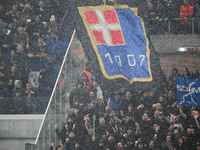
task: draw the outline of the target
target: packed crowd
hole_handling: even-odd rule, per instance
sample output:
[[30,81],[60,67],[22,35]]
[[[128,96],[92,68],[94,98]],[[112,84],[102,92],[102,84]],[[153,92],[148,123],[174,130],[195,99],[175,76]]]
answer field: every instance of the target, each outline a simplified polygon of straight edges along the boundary
[[47,81],[49,77],[48,71],[50,67],[53,63],[53,57],[52,53],[46,43],[46,42],[51,41],[55,42],[57,40],[59,33],[59,28],[60,18],[63,19],[63,13],[59,12],[59,1],[49,1],[48,5],[45,4],[45,1],[41,0],[37,1],[31,0],[7,0],[5,1],[1,1],[0,6],[0,114],[24,114],[43,113],[44,108],[47,102],[48,98],[45,100],[40,97],[43,93],[44,89],[48,89],[48,85],[52,87],[49,81],[47,85]]
[[[0,81],[0,113],[35,113],[40,112],[40,108],[38,104],[45,101],[37,98],[41,91],[42,85],[48,85],[45,80],[48,80],[48,71],[53,60],[52,56],[49,53],[48,46],[44,43],[51,40],[55,41],[58,37],[59,33],[58,20],[64,16],[62,9],[65,0],[7,0],[0,3]],[[176,2],[173,0],[147,0],[148,13],[147,18],[149,21],[151,33],[163,33],[167,31],[167,26],[166,21],[175,18],[183,18],[178,26],[176,21],[171,24],[171,31],[174,33],[182,33],[182,28],[187,34],[191,27],[191,20],[187,19],[193,17],[197,18],[196,27],[196,32],[200,31],[198,30],[199,6],[199,1],[195,0],[191,1],[187,0]]]
[[149,19],[149,22],[151,29],[150,33],[155,34],[159,34],[168,33],[170,29],[170,33],[177,34],[181,34],[179,33],[185,34],[192,33],[192,29],[193,27],[194,32],[199,33],[200,25],[200,5],[199,0],[151,0],[147,0],[147,9],[148,7],[147,19]]
[[[168,78],[163,89],[163,93],[157,93],[154,91],[131,91],[128,89],[122,88],[112,93],[105,90],[99,95],[95,80],[92,80],[92,75],[87,71],[83,71],[81,81],[78,81],[77,87],[70,93],[69,99],[72,112],[67,116],[66,121],[62,126],[61,131],[56,123],[55,127],[55,131],[62,143],[62,145],[57,145],[56,150],[117,150],[197,150],[200,146],[200,109],[198,108],[182,106],[177,104],[176,89],[174,81],[175,77],[181,77],[187,79],[200,79],[200,74],[198,68],[194,66],[191,72],[186,68],[182,69],[181,73],[175,68],[172,69],[171,74]],[[53,149],[53,144],[50,148]]]

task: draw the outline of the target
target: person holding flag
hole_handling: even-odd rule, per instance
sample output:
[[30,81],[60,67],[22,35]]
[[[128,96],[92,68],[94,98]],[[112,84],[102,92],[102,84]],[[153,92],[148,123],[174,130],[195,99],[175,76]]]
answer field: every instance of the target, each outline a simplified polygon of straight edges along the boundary
[[88,88],[87,89],[96,93],[97,89],[97,85],[95,77],[92,73],[92,70],[89,64],[87,64],[86,67],[86,69],[81,73],[81,77],[83,81],[84,87],[84,88]]

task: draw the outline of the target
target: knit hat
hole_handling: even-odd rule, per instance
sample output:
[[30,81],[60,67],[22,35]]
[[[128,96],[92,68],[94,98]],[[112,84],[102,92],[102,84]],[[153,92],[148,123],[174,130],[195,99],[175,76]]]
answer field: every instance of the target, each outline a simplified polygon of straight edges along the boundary
[[14,84],[15,86],[16,89],[19,82],[19,80],[15,80]]

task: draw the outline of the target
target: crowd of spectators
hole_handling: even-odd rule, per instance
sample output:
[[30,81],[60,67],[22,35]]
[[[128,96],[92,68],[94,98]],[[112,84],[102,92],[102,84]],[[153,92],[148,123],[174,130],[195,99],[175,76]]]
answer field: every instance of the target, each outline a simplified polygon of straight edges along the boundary
[[[84,84],[86,79],[78,81],[77,87],[70,94],[69,100],[70,100],[71,113],[67,116],[66,121],[62,126],[61,131],[56,123],[55,128],[55,132],[60,139],[62,144],[56,147],[59,150],[111,150],[197,150],[200,146],[200,108],[189,107],[178,105],[176,96],[175,77],[181,77],[185,79],[199,79],[200,75],[198,67],[194,66],[190,72],[188,68],[183,68],[179,73],[179,70],[175,68],[171,69],[171,73],[164,85],[162,92],[157,93],[153,90],[149,91],[130,91],[129,89],[121,88],[116,91],[110,92],[107,90],[102,91],[102,94],[97,94],[96,90]],[[54,149],[52,145],[50,149]]]
[[150,32],[152,33],[150,34],[158,34],[169,33],[169,26],[170,28],[170,33],[177,34],[185,34],[192,33],[192,27],[194,30],[194,32],[199,33],[200,25],[200,5],[199,0],[147,0],[147,10],[148,8],[147,18],[149,19],[149,23],[151,28]]
[[[58,37],[59,33],[58,20],[64,16],[61,8],[64,1],[62,0],[8,0],[0,2],[0,88],[0,108],[1,106],[0,113],[35,113],[39,111],[40,107],[37,106],[40,100],[38,100],[39,90],[43,85],[49,85],[44,82],[48,79],[48,69],[52,62],[52,61],[46,41],[55,41]],[[191,29],[191,21],[186,18],[196,18],[196,32],[199,32],[199,1],[195,0],[191,1],[187,0],[180,1],[170,0],[147,0],[147,18],[149,19],[150,29],[152,34],[157,33],[163,33],[167,32],[167,21],[174,18],[183,18],[183,20],[178,20],[181,23],[177,24],[177,20],[171,22],[171,31],[174,33],[189,33]],[[26,85],[30,85],[30,90],[26,91]]]
[[64,14],[59,9],[60,5],[59,1],[27,0],[8,0],[0,2],[0,114],[28,114],[41,113],[46,108],[42,108],[49,99],[45,100],[40,97],[43,93],[44,89],[48,89],[50,82],[46,83],[49,77],[48,71],[53,62],[52,59],[52,52],[47,45],[46,42],[51,41],[55,42],[57,40],[59,33],[59,27],[60,21],[63,17]]

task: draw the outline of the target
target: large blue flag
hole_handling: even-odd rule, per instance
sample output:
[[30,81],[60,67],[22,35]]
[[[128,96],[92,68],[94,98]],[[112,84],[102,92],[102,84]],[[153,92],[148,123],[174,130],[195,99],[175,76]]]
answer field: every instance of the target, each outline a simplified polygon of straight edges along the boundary
[[78,8],[93,47],[97,56],[102,72],[107,79],[123,78],[129,81],[131,84],[135,81],[141,81],[143,82],[152,81],[152,77],[150,63],[150,57],[149,42],[147,37],[142,19],[138,16],[138,12],[137,8],[130,8],[126,5],[122,5],[112,6],[103,5],[101,6],[96,6],[80,7]]
[[121,87],[125,88],[129,88],[134,91],[162,90],[163,84],[165,77],[160,66],[159,58],[150,39],[148,24],[148,22],[145,18],[145,13],[146,11],[142,1],[117,0],[118,5],[102,5],[103,0],[66,0],[68,13],[67,17],[76,31],[76,37],[80,40],[88,61],[87,62],[91,68],[98,84],[103,89],[116,90]]
[[178,100],[178,104],[181,105],[192,107],[200,107],[200,79],[191,79],[187,80],[182,78],[176,77],[175,81],[176,83],[177,96]]

